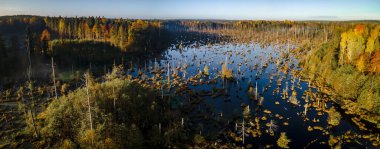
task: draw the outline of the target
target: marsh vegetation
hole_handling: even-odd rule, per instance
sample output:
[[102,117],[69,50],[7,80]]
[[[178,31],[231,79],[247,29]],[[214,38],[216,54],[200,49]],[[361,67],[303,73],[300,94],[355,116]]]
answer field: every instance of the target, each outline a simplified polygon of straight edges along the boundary
[[0,45],[1,69],[0,97],[1,135],[0,148],[151,148],[155,147],[170,148],[231,148],[236,147],[257,148],[358,147],[378,147],[379,143],[380,91],[379,62],[379,22],[305,22],[283,21],[154,21],[111,19],[97,17],[75,18],[24,16],[0,17],[0,27],[14,29],[12,38],[9,30],[0,30]]

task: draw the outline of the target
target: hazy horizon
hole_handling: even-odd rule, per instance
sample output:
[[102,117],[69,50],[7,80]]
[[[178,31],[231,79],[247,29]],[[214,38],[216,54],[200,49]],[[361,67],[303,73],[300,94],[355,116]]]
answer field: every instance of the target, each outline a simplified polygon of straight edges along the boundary
[[280,0],[256,0],[252,1],[242,0],[233,1],[223,0],[196,0],[192,1],[180,0],[162,0],[120,1],[122,0],[103,1],[97,0],[91,1],[87,0],[77,1],[72,0],[62,1],[36,0],[32,2],[25,0],[3,0],[0,9],[0,16],[17,15],[61,16],[65,17],[98,16],[103,16],[109,18],[151,19],[201,19],[224,20],[328,20],[332,21],[349,20],[380,20],[380,1],[376,0],[329,0],[313,1],[291,0],[282,1]]

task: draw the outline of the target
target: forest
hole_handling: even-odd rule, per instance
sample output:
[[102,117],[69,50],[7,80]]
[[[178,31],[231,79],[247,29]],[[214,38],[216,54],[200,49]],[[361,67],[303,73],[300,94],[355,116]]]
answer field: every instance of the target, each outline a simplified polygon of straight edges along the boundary
[[[380,114],[380,23],[376,21],[267,21],[263,20],[249,21],[173,20],[150,20],[116,19],[101,17],[50,17],[21,15],[0,17],[0,113],[1,122],[0,148],[241,148],[286,148],[329,147],[334,148],[379,146]],[[293,133],[302,127],[302,134]],[[301,141],[303,136],[309,136],[306,141]]]
[[[103,17],[73,18],[51,17],[27,16],[17,16],[13,17],[2,17],[0,20],[0,35],[1,57],[0,75],[7,77],[12,76],[6,70],[10,69],[9,63],[20,65],[25,67],[18,67],[22,70],[16,70],[21,73],[25,73],[26,67],[30,64],[39,66],[41,61],[50,61],[50,57],[55,57],[59,65],[64,65],[69,67],[86,66],[107,62],[111,64],[122,61],[122,57],[130,55],[125,53],[146,53],[140,55],[152,55],[159,52],[160,50],[169,45],[169,42],[173,40],[173,35],[163,26],[163,22],[157,21],[128,20],[118,19],[107,19]],[[40,70],[36,70],[34,74],[29,74],[38,77],[42,74],[38,74]],[[15,61],[17,57],[22,57],[22,61]],[[35,59],[28,62],[27,59]]]
[[379,85],[380,82],[378,66],[380,66],[379,55],[379,32],[380,26],[378,25],[359,24],[344,31],[340,34],[335,35],[330,41],[319,47],[311,51],[309,55],[305,58],[303,65],[304,69],[305,77],[329,89],[326,90],[328,92],[337,96],[337,100],[342,106],[342,108],[347,109],[350,113],[358,115],[361,118],[376,124],[379,129],[380,102]]

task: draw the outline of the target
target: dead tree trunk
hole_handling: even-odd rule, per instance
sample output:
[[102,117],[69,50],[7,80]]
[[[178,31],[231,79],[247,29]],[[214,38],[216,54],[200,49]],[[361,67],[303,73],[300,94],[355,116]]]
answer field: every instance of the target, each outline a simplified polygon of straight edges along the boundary
[[28,113],[30,114],[31,118],[34,131],[35,137],[38,138],[39,136],[35,123],[34,118],[34,116],[31,110],[30,109]]
[[[92,132],[93,130],[92,116],[91,111],[90,96],[89,91],[89,79],[88,81],[89,77],[89,74],[85,74],[85,78],[86,90],[87,97],[88,111],[89,114],[90,128]],[[91,140],[91,144],[93,145],[94,139],[92,136]]]
[[52,56],[51,61],[52,73],[54,87],[55,97],[56,100],[58,98],[57,91],[56,80],[55,75],[54,60]]
[[90,126],[91,130],[93,130],[92,119],[91,108],[90,99],[89,88],[89,84],[88,80],[89,81],[88,79],[89,75],[87,74],[85,74],[85,80],[86,88],[87,100],[88,108],[89,116]]

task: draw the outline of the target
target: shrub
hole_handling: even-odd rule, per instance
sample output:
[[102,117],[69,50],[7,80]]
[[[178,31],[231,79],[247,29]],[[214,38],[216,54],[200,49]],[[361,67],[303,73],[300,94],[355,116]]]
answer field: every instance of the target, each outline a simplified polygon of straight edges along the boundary
[[226,63],[224,65],[223,63],[222,70],[222,77],[228,79],[232,79],[233,77],[233,75],[232,70],[229,70]]
[[339,112],[337,111],[336,111],[334,107],[331,107],[328,112],[328,121],[327,119],[329,125],[335,126],[339,125],[341,118],[342,118]]
[[282,132],[279,139],[277,141],[277,145],[282,148],[289,148],[288,144],[292,141],[291,140],[287,138],[286,133],[284,132]]

